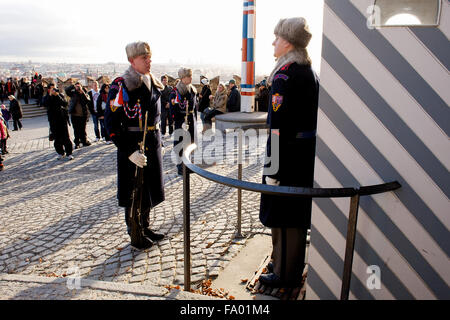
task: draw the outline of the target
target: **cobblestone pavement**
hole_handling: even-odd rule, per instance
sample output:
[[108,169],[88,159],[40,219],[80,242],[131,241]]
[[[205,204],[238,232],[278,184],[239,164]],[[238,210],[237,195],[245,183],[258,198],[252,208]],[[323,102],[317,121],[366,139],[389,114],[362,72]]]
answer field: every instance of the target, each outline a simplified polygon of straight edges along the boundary
[[[57,160],[53,145],[48,140],[48,126],[45,117],[24,120],[24,130],[11,133],[12,137],[8,142],[10,152],[4,159],[5,170],[0,173],[0,275],[33,276],[57,279],[73,273],[85,280],[147,286],[183,285],[184,275],[182,195],[182,178],[176,174],[175,167],[171,160],[172,143],[165,137],[166,152],[164,159],[166,201],[151,211],[151,228],[165,234],[166,238],[144,252],[131,248],[125,226],[123,209],[117,206],[116,191],[116,147],[100,142],[74,151],[74,161]],[[237,190],[208,181],[196,175],[191,175],[191,215],[192,279],[193,283],[217,276],[220,271],[245,244],[246,239],[234,240],[237,220]],[[20,282],[2,279],[0,283],[0,299],[24,299],[28,297],[55,298],[55,290],[47,283],[36,286],[36,282]],[[256,233],[270,233],[259,221],[259,194],[243,192],[242,230],[249,238]],[[261,164],[245,165],[243,180],[260,182],[262,173]],[[231,177],[237,177],[237,165],[221,164],[207,167],[211,171]],[[101,292],[109,299],[126,299],[126,296],[109,296],[103,291],[75,295],[61,295],[66,298],[101,299]],[[87,128],[91,141],[93,131],[91,121]],[[262,153],[262,147],[252,150],[253,154]],[[163,299],[167,294],[158,295]]]

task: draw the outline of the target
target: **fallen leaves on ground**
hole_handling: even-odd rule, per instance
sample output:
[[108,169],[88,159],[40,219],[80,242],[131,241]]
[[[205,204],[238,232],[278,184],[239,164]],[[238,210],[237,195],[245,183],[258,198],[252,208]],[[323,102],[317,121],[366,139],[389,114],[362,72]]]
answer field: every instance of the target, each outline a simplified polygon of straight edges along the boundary
[[217,289],[215,289],[211,288],[212,283],[212,279],[203,280],[200,288],[196,290],[193,289],[189,290],[193,293],[202,295],[215,297],[228,299],[229,300],[233,300],[236,298],[233,296],[228,294],[230,293],[223,288]]
[[173,285],[165,285],[164,287],[169,290],[176,289],[176,290],[180,290],[180,286],[178,284],[177,286]]
[[48,274],[46,274],[46,277],[57,277],[58,278],[59,277],[56,273],[52,272]]

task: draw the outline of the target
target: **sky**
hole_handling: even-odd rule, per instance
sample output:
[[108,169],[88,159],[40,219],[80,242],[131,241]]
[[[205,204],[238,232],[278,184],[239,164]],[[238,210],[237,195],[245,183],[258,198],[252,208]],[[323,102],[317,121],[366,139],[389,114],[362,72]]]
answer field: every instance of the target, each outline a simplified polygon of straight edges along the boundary
[[[60,0],[22,0],[6,1],[2,0],[0,4],[0,61],[22,61],[80,63],[127,63],[125,49],[126,44],[138,40],[149,42],[153,54],[152,63],[213,64],[240,68],[241,62],[243,0],[163,0],[78,0],[74,1]],[[273,48],[272,43],[274,39],[273,30],[279,19],[298,16],[304,16],[309,23],[313,38],[308,48],[315,68],[319,70],[323,20],[323,0],[256,0],[256,45],[255,58],[257,74],[269,74],[274,65]]]

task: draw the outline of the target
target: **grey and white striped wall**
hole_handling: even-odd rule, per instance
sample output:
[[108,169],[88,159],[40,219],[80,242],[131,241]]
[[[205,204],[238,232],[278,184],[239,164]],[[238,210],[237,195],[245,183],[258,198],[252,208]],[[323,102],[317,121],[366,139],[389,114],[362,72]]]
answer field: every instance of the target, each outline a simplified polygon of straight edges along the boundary
[[[367,27],[368,9],[374,0],[325,0],[317,152],[315,181],[317,187],[344,187],[377,184],[397,180],[402,184],[402,188],[395,192],[361,198],[351,284],[350,299],[450,299],[450,202],[450,140],[450,79],[449,75],[450,55],[450,5],[448,0],[442,0],[440,24],[436,27],[402,27],[371,29]],[[314,201],[310,245],[306,299],[339,299],[341,286],[349,205],[349,199],[319,199]],[[368,286],[368,266],[379,266],[381,287],[375,288]]]

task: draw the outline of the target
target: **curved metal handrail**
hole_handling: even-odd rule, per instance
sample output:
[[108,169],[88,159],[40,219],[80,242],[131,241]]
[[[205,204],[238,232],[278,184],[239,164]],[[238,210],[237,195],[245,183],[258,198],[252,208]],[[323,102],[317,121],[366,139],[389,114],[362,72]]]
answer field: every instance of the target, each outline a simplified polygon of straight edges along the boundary
[[[195,173],[204,178],[217,183],[238,189],[238,234],[240,234],[241,190],[244,190],[272,195],[298,197],[319,198],[336,198],[351,197],[348,222],[344,266],[341,290],[341,300],[348,300],[350,289],[356,230],[360,196],[364,196],[377,194],[396,190],[402,187],[398,181],[368,186],[361,186],[354,188],[306,188],[283,186],[273,186],[244,181],[218,175],[203,169],[195,165],[189,160],[192,152],[198,147],[194,144],[190,144],[186,149],[182,157],[183,167],[183,192],[184,234],[184,247],[185,279],[184,286],[186,291],[190,291],[190,179],[189,177],[191,172]],[[242,175],[242,166],[240,163],[238,175],[240,179]],[[248,126],[244,129],[254,129],[256,126]]]
[[309,188],[282,186],[273,186],[244,181],[218,175],[203,169],[193,164],[189,159],[191,154],[197,147],[194,143],[188,146],[183,154],[182,161],[188,169],[206,179],[223,185],[243,190],[272,195],[302,197],[325,198],[334,198],[351,197],[357,194],[364,195],[368,195],[381,193],[396,190],[402,186],[397,181],[376,185],[353,188]]

